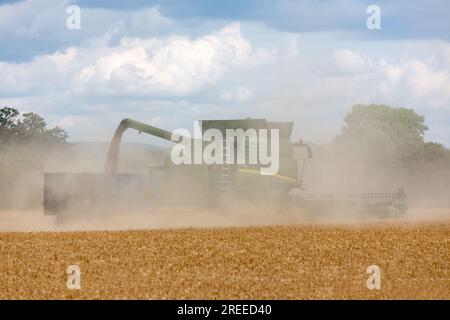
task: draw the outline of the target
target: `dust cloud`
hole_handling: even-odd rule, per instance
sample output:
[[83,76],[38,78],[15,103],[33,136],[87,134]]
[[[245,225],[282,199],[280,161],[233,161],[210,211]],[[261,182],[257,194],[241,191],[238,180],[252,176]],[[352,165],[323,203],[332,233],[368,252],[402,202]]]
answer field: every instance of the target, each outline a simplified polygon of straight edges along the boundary
[[[363,215],[338,213],[317,217],[307,214],[300,208],[293,210],[285,210],[242,196],[228,199],[226,203],[222,202],[210,205],[211,195],[207,193],[208,185],[201,187],[202,175],[173,178],[171,184],[178,187],[178,194],[173,196],[171,188],[160,190],[164,199],[154,198],[159,202],[157,206],[150,205],[145,209],[146,203],[125,203],[123,207],[93,206],[72,210],[70,217],[66,219],[43,215],[44,172],[63,173],[103,173],[109,143],[86,142],[82,143],[70,143],[56,150],[44,152],[33,146],[8,147],[2,149],[0,179],[0,231],[49,231],[110,230],[226,227],[301,224],[329,224],[362,225],[380,221],[378,217]],[[423,171],[411,175],[391,164],[381,164],[348,146],[312,145],[314,156],[305,163],[303,178],[303,186],[307,192],[396,192],[400,186],[407,192],[410,207],[407,216],[397,219],[384,219],[383,222],[446,220],[450,218],[449,186],[443,182],[441,168],[434,168],[423,182]],[[124,143],[121,148],[119,173],[142,175],[153,174],[155,168],[162,169],[169,149],[150,145]],[[193,203],[182,204],[186,199]],[[140,186],[133,186],[137,191]]]
[[[390,193],[397,192],[401,187],[408,194],[408,203],[411,208],[450,208],[450,163],[433,163],[422,165],[412,169],[406,167],[402,164],[392,160],[385,160],[382,155],[377,159],[370,156],[370,153],[350,145],[335,143],[327,145],[313,145],[314,159],[306,163],[304,176],[305,186],[311,192],[329,192],[334,193],[351,192]],[[374,148],[372,145],[366,148]]]

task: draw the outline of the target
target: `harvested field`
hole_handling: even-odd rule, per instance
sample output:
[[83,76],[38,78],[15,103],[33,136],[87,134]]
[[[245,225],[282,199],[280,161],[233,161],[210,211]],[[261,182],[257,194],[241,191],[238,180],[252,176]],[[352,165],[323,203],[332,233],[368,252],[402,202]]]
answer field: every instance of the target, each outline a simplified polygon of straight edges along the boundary
[[[433,298],[450,299],[450,221],[437,223],[369,224],[363,227],[329,226],[257,227],[246,228],[190,229],[147,231],[63,232],[1,233],[0,299],[85,299],[126,298],[149,299],[297,299],[325,298],[398,299],[428,299]],[[366,287],[367,267],[375,264],[381,268],[381,290],[370,290]],[[78,265],[81,270],[81,290],[69,290],[66,286],[67,277],[66,270],[69,265]]]

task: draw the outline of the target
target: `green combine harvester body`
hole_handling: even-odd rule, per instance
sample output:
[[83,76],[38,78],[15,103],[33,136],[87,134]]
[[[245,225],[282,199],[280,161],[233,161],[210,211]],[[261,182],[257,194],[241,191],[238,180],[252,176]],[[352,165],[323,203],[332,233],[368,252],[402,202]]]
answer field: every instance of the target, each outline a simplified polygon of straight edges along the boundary
[[[123,119],[117,129],[111,143],[106,162],[104,173],[44,173],[44,213],[62,218],[73,215],[107,215],[112,211],[156,211],[158,207],[177,206],[199,206],[213,210],[226,211],[231,204],[257,204],[266,209],[270,207],[284,213],[302,211],[320,214],[338,207],[355,207],[365,212],[385,213],[387,208],[401,214],[407,212],[406,196],[401,189],[398,193],[319,194],[305,192],[303,184],[303,173],[306,161],[313,156],[311,150],[304,142],[294,143],[290,142],[293,122],[271,122],[264,119],[210,120],[201,121],[202,136],[209,129],[214,129],[220,132],[225,139],[219,143],[223,148],[223,160],[220,164],[174,164],[168,153],[163,166],[152,168],[148,175],[123,174],[117,172],[122,134],[130,128],[173,142],[171,132],[129,119]],[[227,130],[266,130],[270,133],[272,129],[277,129],[279,138],[279,166],[275,175],[261,175],[261,169],[267,166],[262,164],[258,156],[256,163],[249,161],[252,145],[244,138],[246,159],[241,165],[237,159],[238,149],[237,140],[226,140]],[[190,139],[192,148],[190,155],[193,163],[196,155],[195,145],[200,145],[202,150],[211,141],[197,140],[186,136],[179,139]],[[269,133],[266,141],[268,146],[273,143]],[[226,163],[229,155],[233,163]]]

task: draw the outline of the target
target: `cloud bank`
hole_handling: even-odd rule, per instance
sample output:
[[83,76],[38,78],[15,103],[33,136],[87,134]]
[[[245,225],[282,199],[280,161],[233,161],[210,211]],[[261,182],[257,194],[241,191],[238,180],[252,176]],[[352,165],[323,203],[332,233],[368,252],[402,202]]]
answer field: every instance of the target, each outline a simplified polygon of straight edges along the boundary
[[[76,31],[65,29],[66,9],[70,1],[28,0],[0,5],[0,38],[6,45],[0,55],[0,104],[40,113],[49,119],[50,125],[59,124],[68,130],[73,140],[107,140],[122,117],[132,117],[171,129],[179,127],[191,128],[193,120],[212,118],[266,117],[296,121],[295,138],[301,137],[318,142],[326,142],[339,132],[344,114],[356,103],[380,103],[412,108],[425,115],[431,130],[426,138],[450,145],[450,43],[444,38],[426,38],[389,40],[371,36],[364,38],[352,31],[335,30],[331,24],[327,31],[311,28],[306,32],[292,28],[277,27],[265,18],[248,15],[239,19],[229,19],[212,15],[200,18],[189,12],[190,19],[180,19],[172,7],[161,5],[118,9],[99,6],[82,7],[82,30]],[[276,9],[276,14],[290,16],[286,10],[286,3],[282,2]],[[360,5],[351,5],[352,16],[358,17]],[[300,10],[304,15],[307,7],[293,6],[291,10]],[[361,13],[362,29],[365,22],[365,7]],[[380,32],[396,33],[385,26]],[[262,11],[268,9],[261,4]]]

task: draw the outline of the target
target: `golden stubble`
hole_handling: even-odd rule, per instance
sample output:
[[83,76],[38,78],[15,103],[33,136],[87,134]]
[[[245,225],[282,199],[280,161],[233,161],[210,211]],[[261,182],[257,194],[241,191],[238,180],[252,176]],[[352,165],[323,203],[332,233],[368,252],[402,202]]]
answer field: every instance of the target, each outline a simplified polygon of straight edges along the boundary
[[[450,253],[450,223],[445,221],[437,223],[372,224],[362,227],[335,225],[228,228],[213,228],[137,231],[1,233],[0,299],[318,299],[434,299],[450,299],[450,277],[449,273]],[[69,265],[78,265],[81,270],[81,290],[70,290],[66,288],[67,277],[66,270]],[[369,290],[366,285],[367,267],[375,264],[381,268],[381,290]]]

